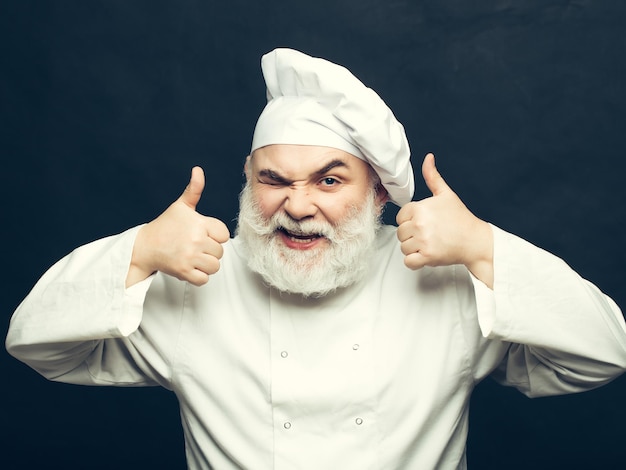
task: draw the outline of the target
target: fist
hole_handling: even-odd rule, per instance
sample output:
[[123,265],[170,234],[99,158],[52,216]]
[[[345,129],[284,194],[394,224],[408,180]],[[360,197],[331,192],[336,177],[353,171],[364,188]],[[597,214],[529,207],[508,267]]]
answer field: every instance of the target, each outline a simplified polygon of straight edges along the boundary
[[422,175],[427,186],[432,193],[432,197],[419,201],[409,203],[402,207],[397,216],[398,229],[397,234],[405,260],[405,265],[411,269],[418,269],[425,266],[437,266],[459,264],[464,264],[472,271],[484,262],[491,266],[492,248],[491,228],[483,221],[474,216],[447,184],[436,168],[433,155],[429,154],[425,157],[422,167]]
[[[203,191],[205,182],[203,170],[199,167],[193,167],[190,181],[183,194],[158,217],[143,227],[138,233],[134,248],[131,269],[135,267],[137,278],[146,277],[155,271],[159,271],[198,286],[206,283],[211,275],[217,272],[220,266],[219,261],[223,254],[222,244],[229,240],[230,234],[225,224],[217,219],[201,215],[195,210]],[[127,278],[127,285],[132,283]]]

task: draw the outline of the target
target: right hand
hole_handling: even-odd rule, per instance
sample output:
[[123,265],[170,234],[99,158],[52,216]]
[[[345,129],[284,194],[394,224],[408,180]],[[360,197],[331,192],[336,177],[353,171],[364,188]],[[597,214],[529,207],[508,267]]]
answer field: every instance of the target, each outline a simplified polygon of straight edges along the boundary
[[140,229],[134,245],[130,269],[126,281],[128,287],[148,277],[154,272],[159,271],[198,286],[205,284],[211,275],[219,270],[219,260],[223,254],[222,244],[229,240],[230,234],[225,224],[217,219],[201,215],[196,211],[205,183],[204,173],[201,167],[193,167],[190,181],[183,194],[158,217]]

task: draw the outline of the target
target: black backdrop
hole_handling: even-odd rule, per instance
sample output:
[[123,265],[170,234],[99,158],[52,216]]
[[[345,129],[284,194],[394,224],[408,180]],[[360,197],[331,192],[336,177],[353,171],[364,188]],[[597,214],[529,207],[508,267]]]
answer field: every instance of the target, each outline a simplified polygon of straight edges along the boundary
[[[626,294],[621,287],[626,273],[622,228],[626,191],[622,183],[626,146],[625,113],[626,2],[573,0],[482,0],[388,0],[244,1],[50,1],[4,0],[0,5],[0,128],[3,273],[1,304],[5,328],[14,309],[46,268],[76,246],[154,218],[184,189],[193,164],[204,165],[208,183],[199,211],[221,218],[233,229],[242,165],[250,144],[252,127],[265,101],[259,56],[277,46],[291,47],[344,64],[386,100],[407,129],[416,169],[426,151],[434,151],[443,176],[476,214],[563,257],[584,276],[596,283],[624,307]],[[184,468],[184,451],[175,397],[165,390],[94,388],[49,383],[5,353],[1,353],[3,410],[0,443],[1,468],[165,468]],[[530,400],[489,380],[479,386],[472,401],[468,456],[474,469],[624,468],[626,455],[623,437],[625,379],[621,378],[604,388],[578,395]],[[428,196],[418,171],[417,199]]]

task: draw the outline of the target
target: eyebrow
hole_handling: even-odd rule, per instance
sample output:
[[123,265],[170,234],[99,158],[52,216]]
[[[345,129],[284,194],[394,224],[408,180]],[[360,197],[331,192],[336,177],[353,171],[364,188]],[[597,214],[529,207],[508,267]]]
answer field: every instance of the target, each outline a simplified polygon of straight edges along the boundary
[[263,169],[259,171],[259,176],[268,178],[280,184],[287,185],[289,185],[293,182],[286,178],[275,171],[270,169]]
[[[333,169],[339,167],[349,168],[347,163],[340,159],[334,159],[325,165],[321,168],[311,173],[310,177],[320,177],[329,172]],[[280,184],[289,185],[293,183],[293,181],[285,177],[275,170],[267,168],[259,170],[259,176],[266,177],[271,179],[276,182]]]
[[334,159],[323,167],[318,170],[311,175],[318,176],[322,176],[330,171],[335,168],[340,167],[348,168],[348,165],[342,160],[338,159]]

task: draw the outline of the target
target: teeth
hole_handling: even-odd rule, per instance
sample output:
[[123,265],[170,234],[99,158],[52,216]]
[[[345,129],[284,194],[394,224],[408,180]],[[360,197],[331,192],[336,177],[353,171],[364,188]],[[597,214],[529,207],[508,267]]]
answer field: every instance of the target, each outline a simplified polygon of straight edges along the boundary
[[301,238],[295,238],[297,237],[289,236],[290,240],[300,243],[307,243],[312,241],[314,239],[312,238],[305,239]]
[[291,241],[298,243],[307,243],[311,242],[320,237],[320,235],[303,234],[299,234],[287,231],[288,230],[283,230],[284,233],[288,236]]

